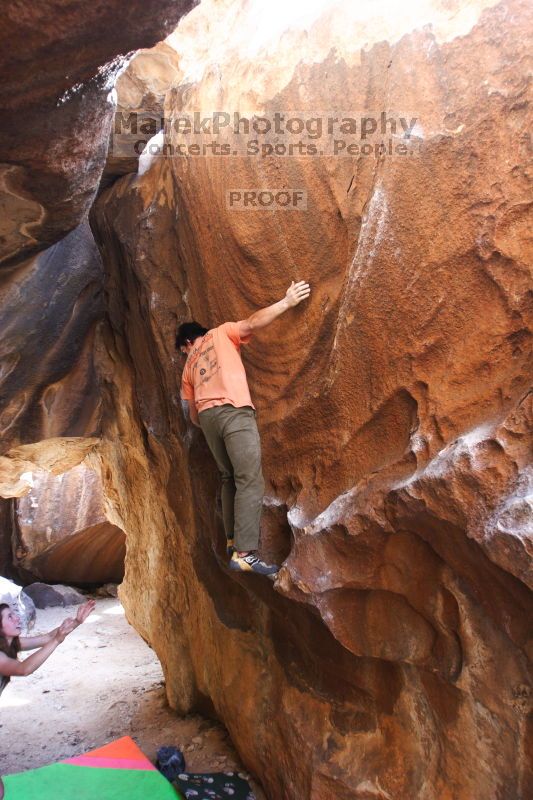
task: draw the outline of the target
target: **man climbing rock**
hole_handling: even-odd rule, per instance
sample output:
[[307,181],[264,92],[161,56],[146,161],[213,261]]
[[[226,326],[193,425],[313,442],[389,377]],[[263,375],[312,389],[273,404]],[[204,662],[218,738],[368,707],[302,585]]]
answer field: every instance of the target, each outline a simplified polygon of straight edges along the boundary
[[279,568],[275,565],[266,564],[258,555],[260,520],[264,487],[261,465],[261,451],[255,408],[252,402],[245,371],[240,355],[240,345],[248,343],[254,333],[270,324],[283,313],[296,306],[310,295],[310,285],[303,281],[292,281],[283,299],[252,314],[248,319],[237,322],[227,322],[215,328],[208,330],[195,321],[182,324],[177,332],[176,347],[187,357],[182,376],[181,397],[187,403],[191,421],[203,431],[222,478],[222,510],[231,570],[250,571],[265,575],[275,574]]

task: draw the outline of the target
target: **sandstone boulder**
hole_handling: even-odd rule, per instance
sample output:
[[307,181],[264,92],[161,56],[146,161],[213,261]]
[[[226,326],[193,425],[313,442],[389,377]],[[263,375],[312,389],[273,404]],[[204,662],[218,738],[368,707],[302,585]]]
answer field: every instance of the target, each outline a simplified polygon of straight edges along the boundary
[[57,476],[44,471],[32,473],[32,485],[28,493],[16,501],[16,542],[15,563],[18,569],[49,582],[61,580],[76,584],[120,582],[123,576],[125,549],[125,537],[123,531],[109,521],[105,514],[100,475],[83,464]]
[[118,176],[137,171],[140,154],[151,137],[155,135],[164,125],[164,101],[168,88],[179,73],[179,56],[175,49],[165,42],[161,42],[149,50],[138,51],[129,61],[127,69],[120,73],[114,88],[116,103],[106,162],[99,189],[101,190],[112,183]]
[[111,583],[107,583],[102,586],[97,588],[95,591],[96,596],[103,597],[118,597],[118,588],[117,584]]
[[[164,110],[171,119],[198,109],[251,110],[257,115],[303,111],[313,117],[330,109],[406,110],[415,118],[416,154],[399,157],[184,157],[144,159],[137,175],[127,175],[101,194],[92,211],[92,225],[104,261],[111,328],[104,331],[100,365],[114,412],[107,413],[99,455],[105,465],[104,489],[128,535],[128,556],[121,594],[130,620],[153,645],[164,665],[169,700],[177,709],[208,708],[223,719],[247,766],[260,776],[269,796],[286,800],[375,798],[401,800],[488,800],[529,795],[525,724],[530,704],[531,615],[527,483],[531,422],[531,345],[529,195],[524,137],[527,130],[525,59],[530,48],[531,10],[519,0],[496,3],[405,6],[379,17],[371,8],[339,3],[320,14],[316,7],[279,34],[282,22],[250,3],[227,4],[203,2],[167,41],[179,52],[182,78],[168,89]],[[309,303],[253,339],[244,356],[262,435],[266,490],[262,535],[269,552],[285,560],[277,583],[228,574],[216,495],[218,478],[201,434],[186,429],[178,399],[180,364],[172,345],[176,324],[192,316],[208,326],[240,318],[280,298],[291,280],[306,278],[314,289]],[[306,212],[235,210],[228,206],[228,189],[306,190]],[[215,47],[216,28],[225,25],[225,48]],[[153,579],[150,596],[137,590],[146,582],[146,564]],[[177,146],[184,141],[173,131],[166,141]],[[194,141],[201,146],[213,138],[203,133]]]

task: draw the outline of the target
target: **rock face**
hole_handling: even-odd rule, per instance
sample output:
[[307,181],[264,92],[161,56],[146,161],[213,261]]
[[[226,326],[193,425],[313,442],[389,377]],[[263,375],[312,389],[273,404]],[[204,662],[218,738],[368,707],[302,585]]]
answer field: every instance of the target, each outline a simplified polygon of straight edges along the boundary
[[83,464],[57,476],[44,472],[32,472],[32,486],[29,492],[16,502],[15,530],[16,534],[15,565],[18,569],[49,582],[65,581],[76,584],[118,582],[122,581],[125,550],[125,533],[109,522],[105,516],[100,475]]
[[6,579],[16,577],[13,571],[12,556],[12,545],[11,541],[12,523],[12,507],[10,501],[4,499],[0,499],[0,575]]
[[[99,353],[106,415],[101,447],[105,494],[129,540],[122,596],[131,620],[156,649],[165,669],[169,699],[178,710],[213,709],[224,721],[243,758],[274,799],[489,800],[528,797],[527,715],[531,702],[531,503],[528,486],[531,409],[530,205],[525,146],[527,104],[525,66],[532,12],[527,3],[510,2],[423,6],[415,21],[404,7],[380,19],[347,3],[299,21],[281,37],[269,12],[245,3],[205,3],[186,18],[169,41],[179,51],[182,76],[167,92],[164,115],[172,119],[195,110],[327,113],[330,108],[378,112],[405,109],[415,118],[416,155],[405,157],[256,158],[206,157],[144,159],[138,175],[127,175],[102,194],[93,209],[92,224],[105,263],[109,321]],[[226,571],[215,469],[200,433],[186,429],[178,399],[180,362],[172,347],[176,323],[192,316],[210,326],[241,317],[280,298],[291,279],[310,280],[312,300],[256,337],[244,355],[262,436],[266,490],[262,535],[266,555],[286,560],[275,586],[257,577],[234,577]],[[307,190],[306,212],[230,210],[229,189]],[[216,48],[212,37],[225,25],[225,48]],[[167,142],[182,142],[174,130]]]
[[[19,527],[13,501],[6,502],[0,518],[4,573],[55,580],[94,581],[119,579],[122,568],[117,562],[124,547],[124,534],[108,523],[102,512],[102,495],[96,491],[95,480],[83,481],[84,476],[96,476],[96,472],[86,469],[68,471],[87,458],[97,443],[102,409],[94,355],[97,329],[104,316],[102,263],[89,227],[86,221],[50,249],[11,268],[0,287],[1,369],[0,376],[0,496],[7,498],[21,497],[35,481],[38,488],[21,504],[37,503],[41,483],[46,486],[45,495],[49,503],[39,524],[27,508],[21,515],[30,522]],[[65,472],[70,493],[61,492],[62,478],[53,476]],[[94,532],[96,537],[89,547],[86,542]],[[70,564],[63,572],[65,555]],[[85,501],[78,506],[80,495]]]

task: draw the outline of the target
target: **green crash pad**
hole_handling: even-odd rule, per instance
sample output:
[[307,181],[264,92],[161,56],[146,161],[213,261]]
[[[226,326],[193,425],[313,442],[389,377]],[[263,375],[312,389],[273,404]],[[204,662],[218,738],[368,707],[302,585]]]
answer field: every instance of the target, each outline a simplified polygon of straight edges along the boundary
[[63,762],[12,775],[4,776],[5,800],[177,800],[181,797],[172,786],[155,768],[130,737],[124,737],[101,748]]

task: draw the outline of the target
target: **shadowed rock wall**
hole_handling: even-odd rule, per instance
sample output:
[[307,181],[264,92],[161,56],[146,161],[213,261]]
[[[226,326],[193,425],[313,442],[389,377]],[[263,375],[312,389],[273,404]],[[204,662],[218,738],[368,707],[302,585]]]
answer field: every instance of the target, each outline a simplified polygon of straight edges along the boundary
[[2,333],[0,352],[2,371],[0,378],[1,403],[0,412],[1,454],[15,446],[60,436],[89,436],[98,432],[100,404],[93,354],[96,328],[104,313],[102,263],[87,222],[43,253],[22,263],[0,282],[0,326]]
[[[254,110],[412,109],[419,121],[420,154],[407,158],[194,158],[154,159],[104,192],[93,209],[92,224],[106,266],[109,321],[99,355],[107,417],[100,453],[111,518],[129,534],[123,599],[130,618],[157,651],[165,670],[169,699],[178,709],[211,708],[223,719],[245,761],[275,800],[386,798],[397,800],[486,800],[527,797],[531,635],[531,502],[528,498],[530,429],[531,325],[529,206],[525,143],[527,106],[525,72],[531,16],[527,3],[511,2],[447,9],[426,4],[425,28],[397,15],[381,19],[329,12],[304,33],[296,28],[270,49],[243,56],[247,7],[233,4],[224,52],[209,47],[210,26],[222,21],[229,4],[204,4],[184,20],[171,40],[182,58],[182,82],[169,87],[164,108],[168,118],[194,109]],[[266,490],[262,534],[266,555],[286,560],[275,585],[254,576],[236,577],[226,571],[214,466],[199,432],[186,429],[178,398],[181,364],[172,346],[176,324],[192,315],[209,326],[240,317],[281,297],[291,279],[308,278],[313,288],[311,300],[254,338],[244,355],[262,436]],[[228,211],[228,188],[307,189],[307,212]]]
[[59,3],[47,0],[36,4],[4,3],[0,41],[2,85],[0,91],[2,126],[0,133],[0,194],[3,212],[0,230],[0,264],[4,269],[53,244],[79,224],[86,215],[95,196],[105,161],[114,105],[109,95],[117,76],[134,49],[153,45],[172,30],[181,16],[195,4],[193,0],[160,0],[156,3],[147,1],[96,0],[89,5],[81,0]]

